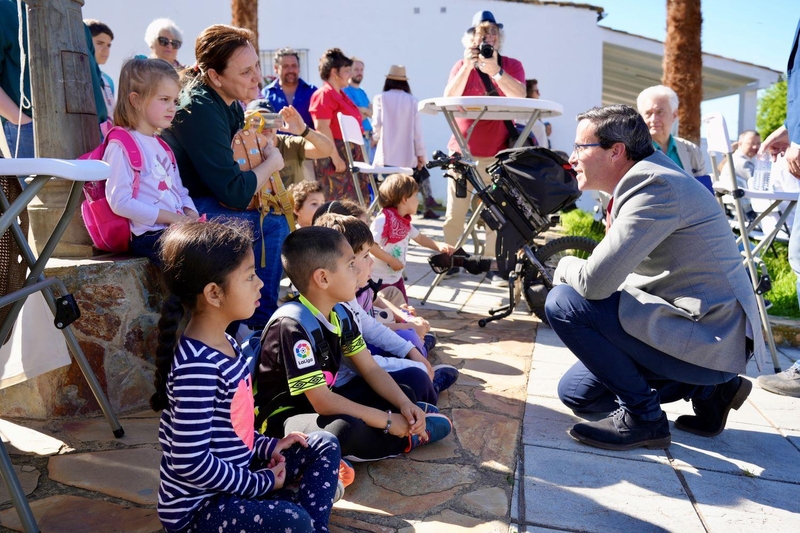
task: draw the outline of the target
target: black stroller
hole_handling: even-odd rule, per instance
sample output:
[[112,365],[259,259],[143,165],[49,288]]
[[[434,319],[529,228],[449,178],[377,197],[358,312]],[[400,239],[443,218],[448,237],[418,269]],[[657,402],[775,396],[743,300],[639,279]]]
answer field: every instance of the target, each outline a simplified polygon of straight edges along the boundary
[[[459,153],[449,156],[440,151],[435,152],[427,167],[445,168],[445,176],[456,181],[456,195],[462,198],[467,196],[467,180],[476,191],[484,206],[481,217],[488,228],[497,231],[496,257],[497,269],[501,276],[509,281],[509,304],[489,311],[490,317],[479,320],[479,326],[483,327],[489,322],[502,319],[510,315],[523,295],[530,311],[545,323],[544,305],[547,294],[552,287],[552,275],[561,257],[571,255],[587,258],[598,244],[593,239],[574,236],[561,237],[540,246],[535,243],[535,238],[551,227],[551,215],[572,204],[580,195],[574,171],[569,163],[553,152],[543,147],[525,147],[505,150],[497,154],[497,161],[487,168],[492,177],[492,184],[485,187],[473,164],[463,161]],[[441,273],[453,266],[461,258],[439,254],[428,259],[434,272]],[[472,266],[488,272],[490,262],[484,260],[479,267]]]

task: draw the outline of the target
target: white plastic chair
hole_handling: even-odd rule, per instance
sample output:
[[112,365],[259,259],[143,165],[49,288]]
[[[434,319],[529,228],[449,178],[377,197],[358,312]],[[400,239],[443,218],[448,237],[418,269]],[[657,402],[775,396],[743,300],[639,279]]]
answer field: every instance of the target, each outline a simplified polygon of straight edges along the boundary
[[[44,278],[43,271],[56,246],[83,198],[81,182],[102,180],[110,176],[110,167],[103,161],[80,161],[38,158],[22,159],[0,159],[0,180],[32,177],[13,202],[0,190],[0,236],[8,230],[16,242],[23,260],[28,266],[29,274],[23,287],[0,297],[0,308],[8,306],[9,312],[0,324],[0,339],[5,339],[12,328],[27,297],[36,292],[41,292],[55,317],[54,326],[61,330],[74,359],[86,379],[106,418],[116,438],[121,438],[124,432],[69,324],[79,316],[79,310],[64,284],[57,278]],[[36,195],[52,178],[72,180],[72,187],[64,211],[37,259],[19,225],[18,217]],[[0,440],[0,472],[9,491],[11,499],[26,533],[32,533],[40,531],[5,447]],[[54,287],[61,296],[55,298]]]
[[[414,169],[407,167],[393,167],[375,166],[359,161],[354,161],[351,148],[349,143],[357,144],[363,147],[364,140],[358,120],[351,116],[342,114],[340,111],[337,115],[338,121],[345,144],[348,166],[352,174],[359,203],[371,213],[377,206],[378,189],[374,176],[380,174],[388,174],[399,173],[411,175]],[[367,175],[374,197],[372,204],[368,205],[363,197],[359,183],[359,174],[363,174]]]
[[[744,258],[744,265],[748,271],[756,298],[760,316],[776,373],[781,371],[771,327],[764,300],[763,293],[768,291],[771,286],[771,280],[765,264],[760,256],[761,251],[770,246],[789,215],[797,199],[796,192],[790,206],[781,216],[775,229],[763,237],[757,245],[753,248],[751,240],[759,222],[780,204],[782,200],[792,200],[786,194],[742,189],[737,184],[730,142],[724,117],[720,113],[716,112],[703,117],[702,122],[706,129],[707,149],[712,160],[712,169],[714,177],[713,187],[724,210],[723,196],[729,198],[734,208],[734,227],[740,231],[737,242]],[[771,206],[752,221],[747,220],[742,204],[742,198],[757,198],[773,200]],[[727,161],[727,175],[718,176],[716,167],[718,163],[715,158],[721,154]]]

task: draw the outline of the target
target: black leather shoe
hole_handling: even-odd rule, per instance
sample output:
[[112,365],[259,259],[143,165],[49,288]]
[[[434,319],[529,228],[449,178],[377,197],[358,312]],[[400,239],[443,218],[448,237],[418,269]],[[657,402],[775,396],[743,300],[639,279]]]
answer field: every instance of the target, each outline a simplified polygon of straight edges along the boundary
[[711,437],[718,435],[724,430],[730,409],[738,409],[742,406],[752,389],[752,383],[748,380],[738,376],[728,382],[716,386],[711,396],[705,400],[692,400],[693,408],[695,415],[683,415],[678,417],[675,422],[675,428],[702,436]]
[[613,412],[606,418],[599,421],[576,424],[569,432],[570,436],[580,442],[603,449],[614,450],[627,450],[642,447],[653,449],[662,449],[668,447],[671,442],[671,437],[668,420],[664,412],[658,420],[652,421],[643,420],[621,408]]

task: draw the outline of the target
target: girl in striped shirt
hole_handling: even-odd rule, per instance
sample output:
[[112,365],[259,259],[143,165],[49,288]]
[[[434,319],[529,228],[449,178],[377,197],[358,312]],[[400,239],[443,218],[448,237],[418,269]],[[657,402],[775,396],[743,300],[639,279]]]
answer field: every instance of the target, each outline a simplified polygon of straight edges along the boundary
[[[163,450],[160,472],[158,514],[167,533],[185,533],[238,531],[327,532],[333,499],[337,489],[340,454],[339,442],[332,434],[322,431],[306,435],[294,432],[281,439],[269,438],[254,431],[254,402],[249,365],[236,341],[224,332],[231,322],[249,318],[258,306],[262,281],[256,276],[251,230],[242,224],[194,221],[171,225],[161,239],[161,255],[165,282],[171,294],[165,303],[159,325],[159,342],[156,354],[155,392],[150,403],[155,411],[163,410],[158,436]],[[189,321],[179,340],[175,337],[185,310],[189,311]],[[294,491],[283,487],[291,484],[299,485]]]

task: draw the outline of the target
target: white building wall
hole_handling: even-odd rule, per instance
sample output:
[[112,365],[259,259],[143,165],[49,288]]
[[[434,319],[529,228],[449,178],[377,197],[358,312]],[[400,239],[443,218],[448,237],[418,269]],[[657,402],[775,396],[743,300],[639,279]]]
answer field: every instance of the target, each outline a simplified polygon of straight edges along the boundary
[[[543,98],[562,103],[565,115],[551,119],[553,148],[569,151],[574,139],[576,114],[602,102],[602,29],[596,25],[596,12],[585,8],[497,1],[453,0],[302,0],[292,1],[261,0],[259,4],[260,48],[271,49],[287,46],[309,50],[309,82],[320,84],[315,63],[328,47],[339,47],[348,55],[362,58],[366,65],[363,87],[370,96],[379,93],[391,64],[406,65],[412,92],[421,99],[442,95],[451,67],[464,54],[460,39],[476,11],[489,9],[504,26],[506,37],[502,52],[523,62],[527,78],[538,78]],[[123,60],[136,54],[150,54],[143,40],[144,31],[151,20],[160,17],[172,18],[184,32],[184,44],[179,53],[179,62],[193,64],[193,41],[202,29],[214,23],[230,23],[230,2],[226,0],[138,0],[134,3],[103,0],[85,0],[84,18],[95,18],[107,23],[115,34],[110,60],[102,69],[116,79]],[[427,151],[445,150],[450,132],[442,116],[423,116],[422,120]],[[445,183],[436,173],[432,181],[435,197],[445,198]]]

